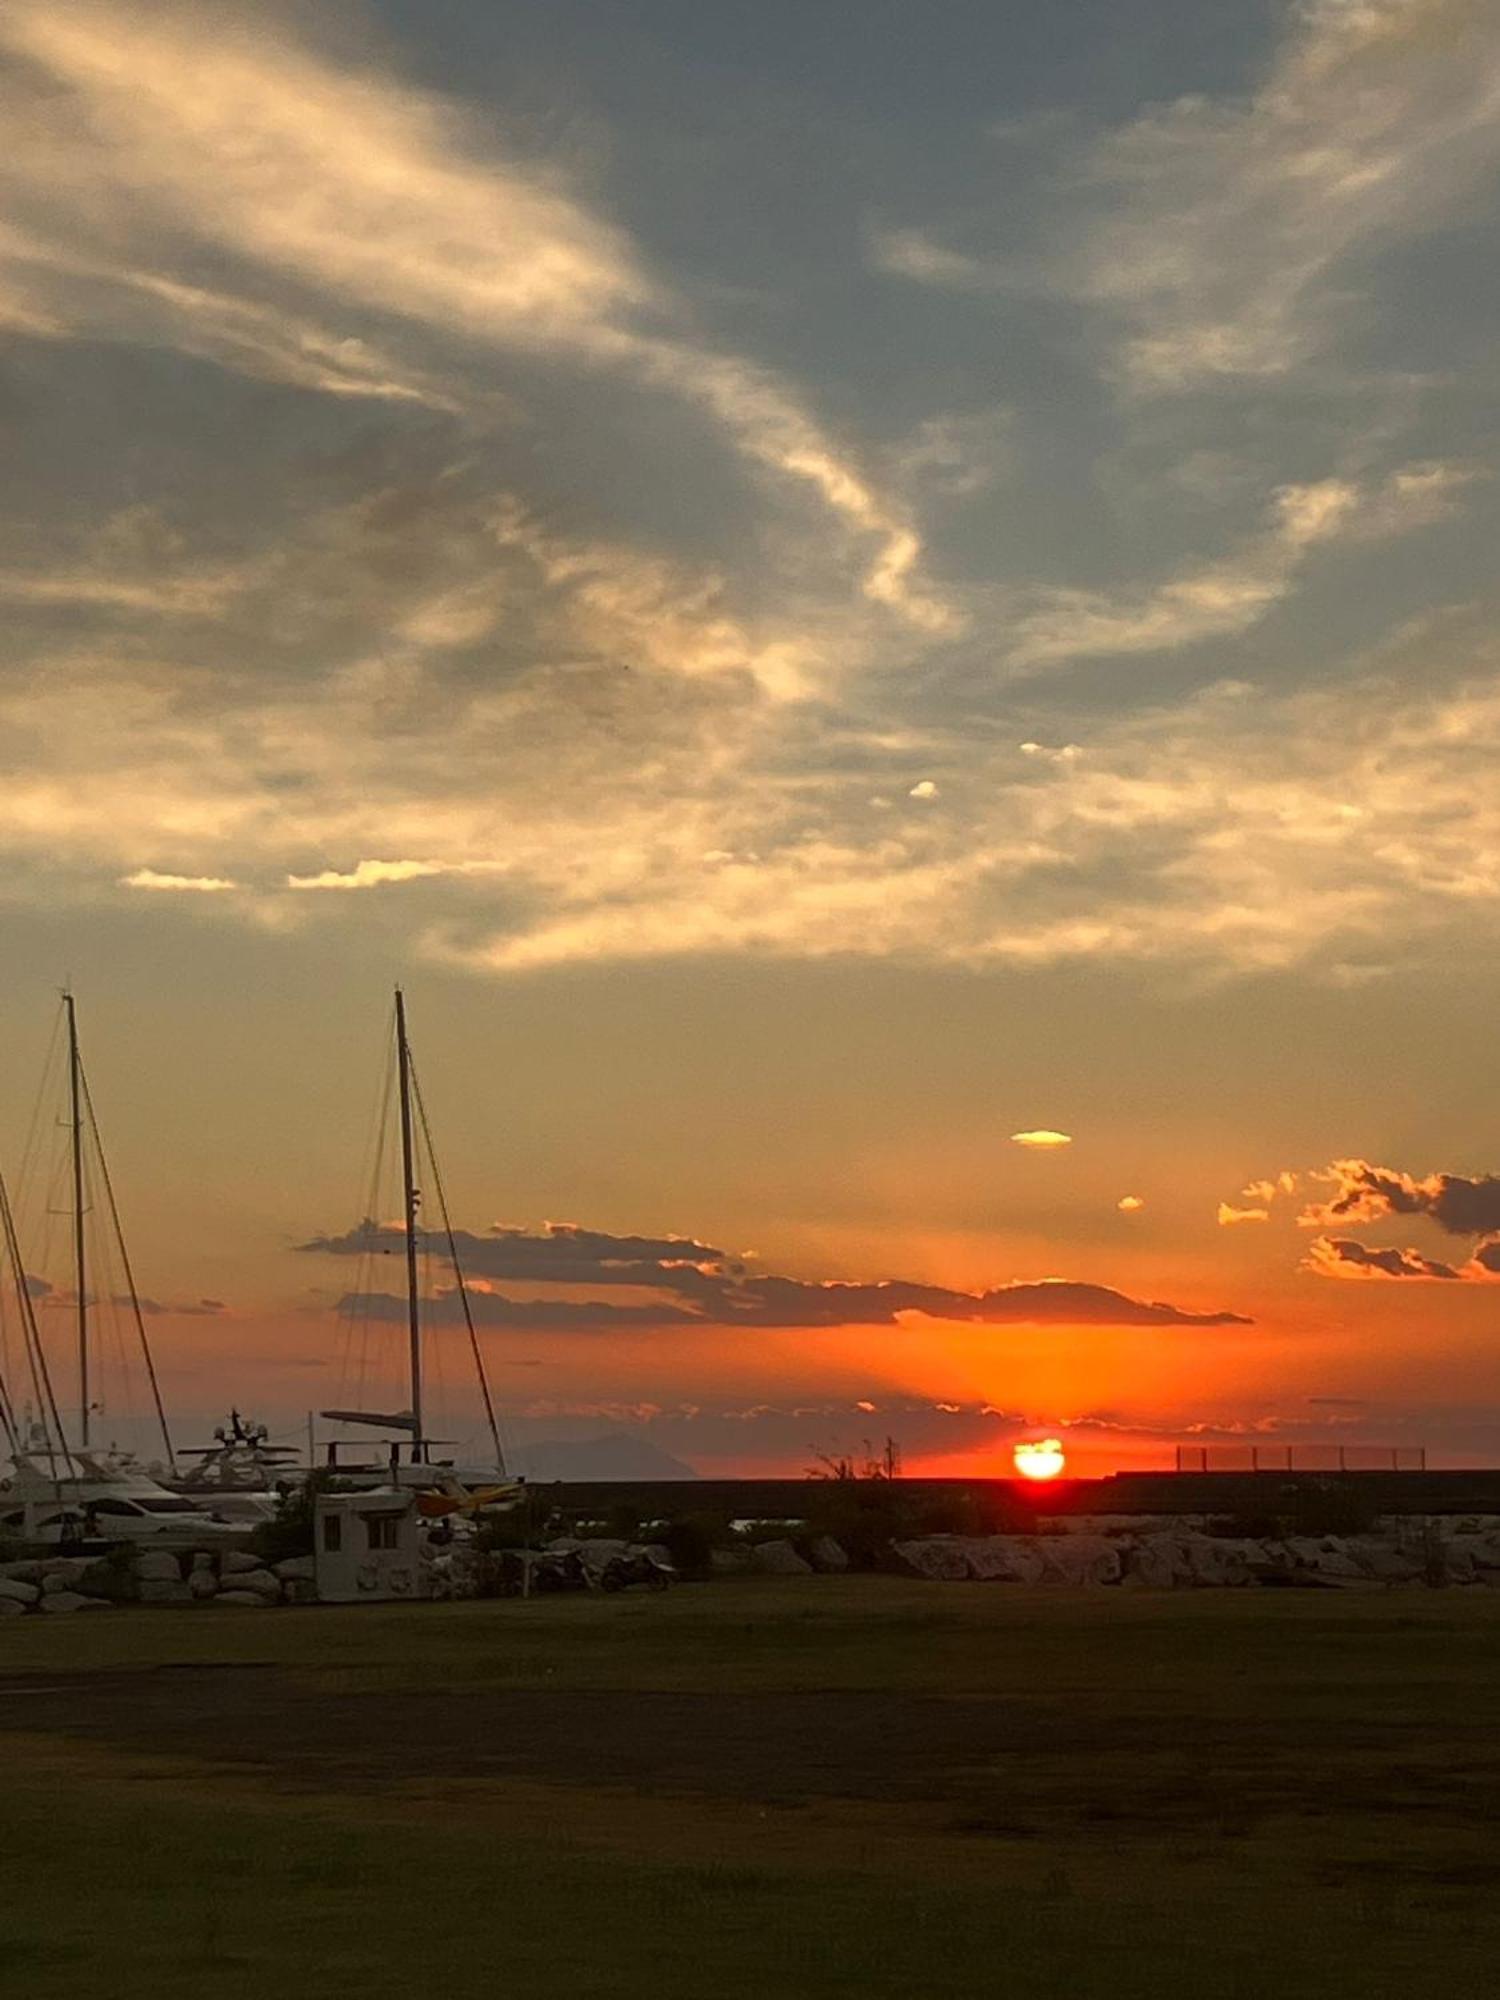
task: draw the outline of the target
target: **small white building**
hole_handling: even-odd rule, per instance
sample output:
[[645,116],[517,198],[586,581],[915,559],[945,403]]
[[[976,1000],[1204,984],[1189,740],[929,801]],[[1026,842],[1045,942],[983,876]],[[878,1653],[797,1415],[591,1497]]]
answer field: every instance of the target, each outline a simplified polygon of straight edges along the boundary
[[425,1595],[425,1578],[421,1556],[419,1516],[413,1491],[377,1490],[372,1491],[320,1493],[315,1498],[315,1579],[320,1602],[358,1602],[411,1599]]

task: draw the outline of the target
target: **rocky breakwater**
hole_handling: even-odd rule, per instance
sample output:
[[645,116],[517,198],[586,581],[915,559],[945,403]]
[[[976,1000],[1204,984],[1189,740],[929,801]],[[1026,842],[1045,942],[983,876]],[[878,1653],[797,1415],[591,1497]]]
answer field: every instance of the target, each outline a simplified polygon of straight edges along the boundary
[[244,1549],[219,1552],[118,1547],[102,1557],[49,1557],[0,1563],[0,1620],[27,1614],[61,1615],[128,1604],[162,1607],[233,1606],[259,1608],[316,1601],[313,1558],[299,1556],[270,1565]]
[[1500,1521],[1440,1521],[1429,1518],[1402,1521],[1368,1534],[1249,1537],[1210,1534],[1195,1528],[1166,1525],[1147,1531],[970,1537],[943,1534],[894,1543],[895,1560],[908,1572],[935,1581],[970,1581],[1052,1586],[1114,1586],[1133,1590],[1268,1587],[1366,1591],[1406,1584],[1500,1587]]

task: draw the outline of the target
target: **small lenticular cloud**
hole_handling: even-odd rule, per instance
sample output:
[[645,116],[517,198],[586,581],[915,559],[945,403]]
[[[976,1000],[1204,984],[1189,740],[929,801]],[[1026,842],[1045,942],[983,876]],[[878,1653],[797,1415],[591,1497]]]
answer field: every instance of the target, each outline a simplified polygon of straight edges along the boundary
[[1013,1143],[1026,1148],[1036,1150],[1050,1150],[1065,1147],[1072,1143],[1072,1136],[1049,1128],[1015,1132],[1010,1136]]
[[914,799],[924,801],[936,798],[939,794],[939,788],[935,782],[930,779],[924,779],[915,784],[910,790],[908,796]]
[[354,890],[394,883],[402,883],[447,872],[442,864],[428,861],[367,859],[359,861],[351,871],[328,869],[309,875],[288,874],[287,887],[293,890]]
[[239,885],[231,879],[203,876],[188,876],[161,872],[148,868],[143,868],[121,879],[121,885],[139,889],[162,892],[214,893],[234,890]]
[[1220,1202],[1218,1206],[1217,1215],[1218,1224],[1222,1227],[1228,1227],[1251,1223],[1261,1223],[1269,1221],[1269,1211],[1263,1207],[1237,1208],[1228,1203]]
[[1117,1207],[1120,1212],[1127,1214],[1133,1214],[1142,1210],[1145,1205],[1144,1199],[1132,1194],[1127,1194],[1118,1200]]

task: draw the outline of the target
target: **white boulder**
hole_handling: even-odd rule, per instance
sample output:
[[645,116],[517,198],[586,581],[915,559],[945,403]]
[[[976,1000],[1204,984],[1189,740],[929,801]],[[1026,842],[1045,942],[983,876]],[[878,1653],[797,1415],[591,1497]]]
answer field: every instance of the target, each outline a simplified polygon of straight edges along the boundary
[[752,1567],[759,1573],[777,1575],[804,1575],[812,1573],[811,1565],[800,1555],[790,1540],[776,1539],[754,1545],[751,1555]]
[[269,1569],[258,1567],[251,1570],[233,1573],[232,1586],[236,1592],[251,1592],[270,1601],[279,1600],[281,1593],[281,1583],[277,1576]]
[[893,1545],[895,1554],[919,1575],[930,1580],[945,1581],[966,1581],[970,1573],[968,1560],[961,1538],[949,1536],[933,1536],[898,1542]]
[[839,1542],[829,1535],[821,1535],[814,1538],[808,1546],[808,1556],[814,1571],[825,1574],[841,1573],[849,1569],[849,1557]]
[[1043,1582],[1078,1586],[1117,1584],[1123,1571],[1118,1547],[1104,1537],[1077,1534],[1040,1537],[1038,1547],[1044,1565]]
[[181,1579],[180,1567],[176,1556],[168,1550],[141,1549],[135,1556],[135,1573],[142,1582],[163,1583],[179,1583]]
[[0,1603],[12,1602],[23,1608],[36,1602],[41,1595],[41,1590],[38,1584],[15,1578],[0,1577]]
[[226,1550],[220,1558],[220,1574],[225,1577],[243,1575],[264,1568],[262,1559],[248,1550]]
[[40,1609],[50,1614],[67,1614],[100,1608],[110,1608],[107,1600],[85,1596],[67,1589],[45,1592],[40,1601]]

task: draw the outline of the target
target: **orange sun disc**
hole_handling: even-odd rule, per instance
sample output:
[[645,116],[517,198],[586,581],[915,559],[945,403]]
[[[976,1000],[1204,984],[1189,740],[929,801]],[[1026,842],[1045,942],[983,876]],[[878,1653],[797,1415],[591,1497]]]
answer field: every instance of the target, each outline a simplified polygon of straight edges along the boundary
[[1017,1443],[1013,1450],[1013,1460],[1017,1473],[1028,1479],[1041,1481],[1055,1478],[1063,1472],[1067,1460],[1058,1439],[1049,1438],[1042,1440]]

